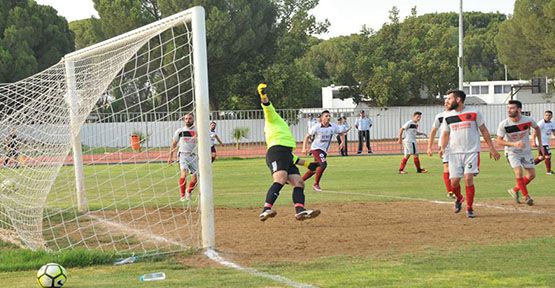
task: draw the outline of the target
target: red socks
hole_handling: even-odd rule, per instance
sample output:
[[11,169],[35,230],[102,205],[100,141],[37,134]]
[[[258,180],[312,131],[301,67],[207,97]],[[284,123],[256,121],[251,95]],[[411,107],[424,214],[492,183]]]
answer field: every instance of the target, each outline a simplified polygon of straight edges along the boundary
[[421,169],[419,158],[418,156],[414,156],[414,163],[417,169],[417,171],[420,171]]
[[524,178],[518,178],[516,179],[517,185],[513,190],[516,192],[520,191],[523,195],[524,197],[528,197],[527,184],[531,182],[527,177],[522,177]]
[[196,186],[197,182],[196,178],[192,178],[192,179],[187,190],[188,193],[192,193],[191,192]]
[[466,191],[466,196],[467,210],[473,210],[472,206],[473,204],[475,192],[475,186],[473,185],[471,186],[469,186],[465,187]]
[[449,178],[449,172],[444,172],[443,174],[443,178],[447,192],[453,192],[453,187],[451,186],[451,182]]
[[184,197],[185,195],[186,179],[187,178],[179,178],[179,183],[180,193],[181,197]]
[[452,190],[456,197],[456,200],[460,202],[461,201],[463,200],[463,197],[461,193],[461,189],[460,185],[458,186],[453,186],[452,189],[454,190]]
[[402,160],[399,170],[399,171],[403,171],[404,170],[408,160],[408,158],[404,157]]

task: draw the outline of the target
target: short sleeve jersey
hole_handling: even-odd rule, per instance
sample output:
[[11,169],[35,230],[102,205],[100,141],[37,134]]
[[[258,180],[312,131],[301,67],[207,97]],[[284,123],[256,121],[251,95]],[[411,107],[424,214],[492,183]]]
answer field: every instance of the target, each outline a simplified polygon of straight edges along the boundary
[[408,120],[402,127],[404,130],[404,137],[403,141],[406,142],[411,143],[416,142],[416,137],[418,129],[418,123],[417,123],[412,120]]
[[449,133],[449,152],[453,154],[480,152],[480,134],[479,127],[484,124],[483,118],[480,112],[475,110],[469,109],[465,107],[462,111],[458,112],[454,110],[449,111],[445,114],[442,126],[444,130]]
[[369,130],[371,125],[372,125],[372,120],[371,122],[370,118],[366,117],[363,118],[359,117],[356,121],[356,125],[358,130],[360,131],[364,131]]
[[315,136],[312,142],[311,146],[311,150],[316,150],[318,149],[327,152],[332,140],[333,135],[345,132],[344,128],[331,122],[329,126],[325,127],[321,125],[314,125],[309,131],[309,135]]
[[541,131],[542,143],[544,145],[549,145],[549,139],[552,134],[555,130],[555,123],[552,122],[554,121],[547,122],[543,119],[536,124],[540,127]]
[[518,154],[529,153],[531,150],[529,138],[530,138],[530,128],[534,128],[538,127],[537,123],[531,118],[527,116],[521,116],[521,120],[513,122],[510,117],[500,122],[497,132],[497,136],[501,137],[506,141],[513,142],[522,141],[525,145],[523,149],[518,148],[510,146],[505,146],[504,149],[507,154]]
[[211,143],[211,147],[214,147],[216,143],[216,137],[218,134],[214,131],[209,130],[209,134]]
[[439,113],[435,116],[432,126],[432,128],[438,129],[439,133],[438,131],[439,136],[438,145],[442,144],[441,143],[442,138],[443,134],[443,129],[442,124],[444,120],[445,115],[447,112],[448,111],[444,111]]
[[178,152],[183,153],[196,153],[197,145],[197,136],[194,126],[190,127],[183,127],[176,130],[172,139],[178,143]]

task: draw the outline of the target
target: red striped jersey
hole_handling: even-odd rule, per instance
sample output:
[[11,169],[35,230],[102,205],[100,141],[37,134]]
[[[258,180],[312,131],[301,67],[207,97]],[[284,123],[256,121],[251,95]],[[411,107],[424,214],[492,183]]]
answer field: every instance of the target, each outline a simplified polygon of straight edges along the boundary
[[508,153],[520,154],[523,153],[528,153],[531,151],[530,142],[530,128],[534,128],[538,127],[537,123],[530,117],[522,115],[520,119],[514,123],[510,117],[500,122],[497,132],[497,136],[502,137],[505,141],[512,142],[522,141],[526,146],[522,149],[510,146],[505,146],[505,152]]
[[176,130],[173,137],[173,141],[177,141],[179,147],[178,152],[183,153],[196,153],[197,143],[197,135],[194,126],[190,127],[185,126]]
[[310,135],[315,136],[313,141],[311,145],[311,150],[315,150],[319,149],[325,152],[327,152],[332,140],[332,136],[335,134],[339,134],[344,132],[347,130],[343,126],[339,126],[333,123],[329,123],[329,126],[326,127],[320,124],[311,127],[308,133]]
[[465,107],[462,111],[458,112],[454,110],[449,111],[445,114],[442,126],[444,131],[449,133],[449,152],[454,154],[467,153],[474,153],[480,151],[480,134],[479,127],[484,124],[483,118],[480,112],[475,110],[471,109]]

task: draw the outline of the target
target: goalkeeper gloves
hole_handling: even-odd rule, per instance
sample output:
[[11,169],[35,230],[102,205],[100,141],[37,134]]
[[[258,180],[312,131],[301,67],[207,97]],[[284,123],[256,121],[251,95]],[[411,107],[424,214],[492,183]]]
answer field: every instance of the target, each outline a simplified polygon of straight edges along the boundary
[[260,97],[261,100],[263,101],[267,101],[268,99],[266,89],[267,91],[267,84],[263,83],[260,83],[257,88],[257,92]]
[[[320,166],[319,162],[309,162],[305,160],[304,161],[302,165],[303,166],[312,171],[314,171]],[[296,155],[293,155],[293,162],[294,164],[298,164],[301,159]]]

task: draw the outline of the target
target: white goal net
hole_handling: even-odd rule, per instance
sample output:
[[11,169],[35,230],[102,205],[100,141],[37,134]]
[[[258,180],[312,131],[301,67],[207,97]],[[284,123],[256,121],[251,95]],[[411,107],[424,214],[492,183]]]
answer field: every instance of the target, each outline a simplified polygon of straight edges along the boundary
[[[211,176],[208,128],[208,93],[204,9],[196,7],[68,55],[53,67],[16,83],[0,85],[0,133],[4,141],[3,166],[0,170],[0,240],[28,248],[55,251],[80,247],[127,254],[152,254],[214,246]],[[180,202],[179,181],[179,164],[167,165],[169,148],[174,131],[183,126],[182,116],[192,112],[195,116],[198,142],[199,182],[190,201]]]

